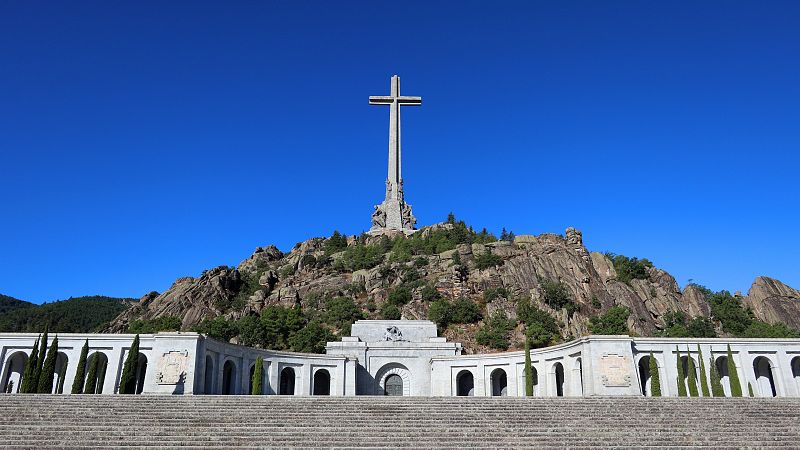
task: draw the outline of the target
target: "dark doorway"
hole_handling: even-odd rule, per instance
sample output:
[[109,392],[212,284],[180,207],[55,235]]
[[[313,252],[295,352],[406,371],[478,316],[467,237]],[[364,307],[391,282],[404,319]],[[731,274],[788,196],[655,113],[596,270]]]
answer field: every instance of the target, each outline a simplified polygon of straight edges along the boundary
[[293,368],[289,367],[285,367],[281,372],[280,380],[280,384],[279,395],[295,395],[295,372]]
[[323,396],[330,395],[330,375],[328,371],[324,369],[320,369],[315,372],[314,376],[313,385],[313,395],[321,395]]
[[385,381],[385,395],[392,396],[403,396],[403,381],[401,377],[396,374],[392,374],[387,377]]

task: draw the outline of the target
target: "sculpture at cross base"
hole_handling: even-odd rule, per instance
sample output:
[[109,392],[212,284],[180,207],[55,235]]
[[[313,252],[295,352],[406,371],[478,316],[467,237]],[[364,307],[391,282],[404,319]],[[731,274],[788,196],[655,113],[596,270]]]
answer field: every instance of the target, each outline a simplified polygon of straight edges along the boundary
[[411,205],[405,202],[401,167],[400,106],[415,106],[421,104],[421,97],[400,96],[400,76],[394,75],[391,79],[391,96],[369,96],[369,103],[375,105],[388,105],[390,109],[388,174],[386,182],[385,200],[380,204],[375,206],[375,210],[372,215],[372,226],[370,230],[370,234],[380,234],[387,230],[394,230],[401,231],[407,234],[413,233],[415,229],[416,219],[413,215]]

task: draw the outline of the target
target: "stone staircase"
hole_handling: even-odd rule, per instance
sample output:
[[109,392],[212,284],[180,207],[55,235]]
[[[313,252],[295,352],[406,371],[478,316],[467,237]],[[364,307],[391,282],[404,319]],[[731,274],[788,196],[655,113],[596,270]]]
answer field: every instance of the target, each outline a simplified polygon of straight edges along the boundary
[[0,395],[0,448],[212,448],[290,448],[294,447],[341,448],[511,448],[534,447],[565,448],[699,448],[800,448],[800,399],[702,398],[463,398],[355,397],[193,396],[27,395]]

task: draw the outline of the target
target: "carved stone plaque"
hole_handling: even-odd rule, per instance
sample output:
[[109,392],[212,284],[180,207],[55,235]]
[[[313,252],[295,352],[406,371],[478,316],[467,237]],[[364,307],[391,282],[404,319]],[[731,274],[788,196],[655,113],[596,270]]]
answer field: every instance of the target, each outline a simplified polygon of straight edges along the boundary
[[630,363],[626,356],[615,354],[604,354],[600,360],[600,372],[603,385],[607,387],[627,387],[631,386]]
[[156,377],[157,384],[174,385],[183,383],[185,379],[189,356],[187,350],[182,351],[171,351],[163,354],[159,361]]

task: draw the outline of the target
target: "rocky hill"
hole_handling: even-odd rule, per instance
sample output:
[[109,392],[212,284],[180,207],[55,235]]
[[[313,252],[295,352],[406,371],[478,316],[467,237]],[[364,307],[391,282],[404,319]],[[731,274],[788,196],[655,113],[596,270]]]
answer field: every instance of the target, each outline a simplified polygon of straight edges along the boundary
[[118,332],[158,329],[161,322],[183,330],[197,329],[235,342],[271,347],[320,351],[319,345],[305,346],[308,339],[320,341],[348,333],[350,323],[357,318],[382,318],[433,319],[449,339],[462,342],[470,353],[522,347],[526,330],[536,345],[544,345],[592,333],[628,332],[638,335],[796,336],[800,325],[800,292],[768,277],[757,277],[747,296],[715,293],[695,284],[681,290],[674,277],[645,260],[590,251],[584,246],[581,232],[569,227],[563,235],[503,235],[499,241],[485,231],[478,233],[450,216],[449,221],[421,229],[410,237],[398,235],[314,238],[297,244],[290,252],[284,254],[274,246],[260,247],[236,267],[221,266],[204,272],[198,277],[181,277],[164,293],[151,292],[111,322],[105,331]]

